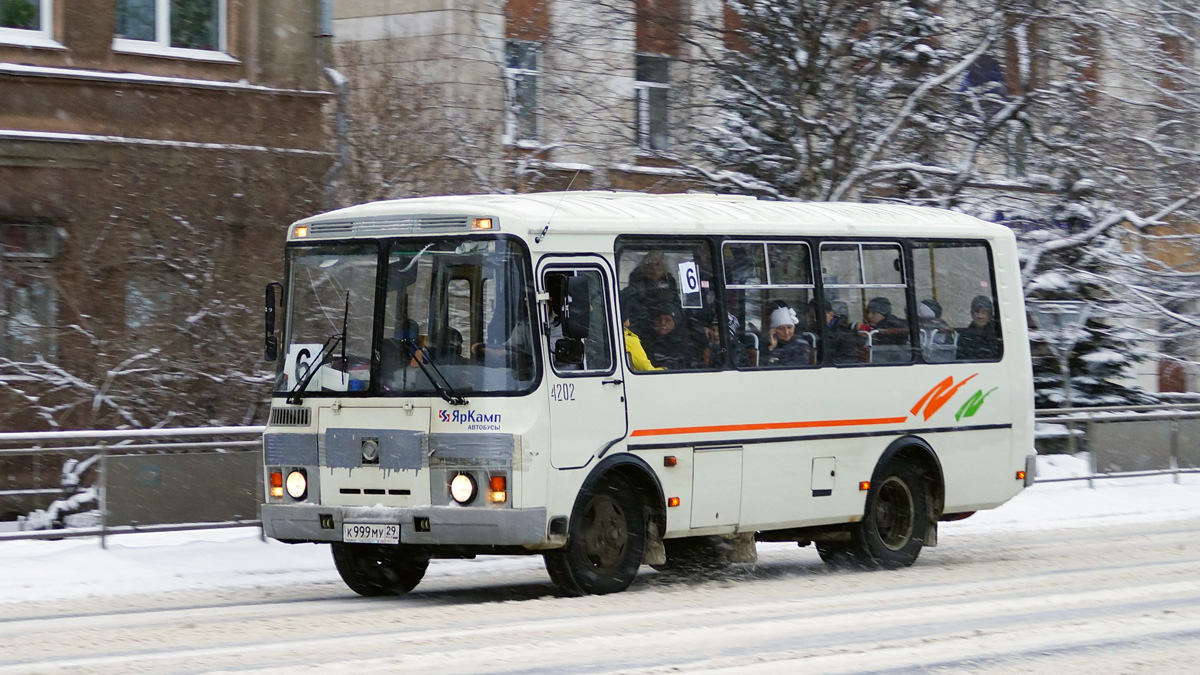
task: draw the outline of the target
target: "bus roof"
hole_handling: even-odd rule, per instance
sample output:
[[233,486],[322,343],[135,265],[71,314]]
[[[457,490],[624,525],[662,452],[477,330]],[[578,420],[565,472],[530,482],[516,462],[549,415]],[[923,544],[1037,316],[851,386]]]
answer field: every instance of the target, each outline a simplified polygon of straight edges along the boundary
[[[753,197],[688,193],[661,195],[632,192],[580,191],[498,195],[474,195],[413,198],[367,203],[309,217],[295,224],[309,226],[309,238],[375,237],[405,234],[470,232],[473,218],[492,217],[498,230],[528,238],[539,234],[548,223],[550,232],[582,234],[709,234],[752,235],[844,234],[889,236],[902,233],[909,235],[992,237],[1012,236],[1009,229],[954,211],[924,207],[834,202],[794,202],[757,200]],[[288,237],[294,238],[294,227]]]

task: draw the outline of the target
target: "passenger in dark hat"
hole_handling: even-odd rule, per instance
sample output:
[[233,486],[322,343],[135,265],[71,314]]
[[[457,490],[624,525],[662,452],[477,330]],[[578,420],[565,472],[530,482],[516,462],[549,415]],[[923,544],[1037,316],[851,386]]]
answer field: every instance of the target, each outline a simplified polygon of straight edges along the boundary
[[828,348],[831,360],[835,363],[851,363],[867,360],[863,351],[864,340],[857,330],[850,324],[848,304],[842,301],[824,302],[827,321],[825,331]]
[[992,300],[986,296],[975,296],[971,303],[971,324],[959,331],[957,355],[957,360],[995,360],[1001,356],[1001,346],[998,327],[995,323]]
[[871,331],[876,331],[874,344],[903,345],[908,343],[908,327],[905,321],[893,315],[891,302],[887,298],[879,296],[871,299],[867,305],[867,322]]

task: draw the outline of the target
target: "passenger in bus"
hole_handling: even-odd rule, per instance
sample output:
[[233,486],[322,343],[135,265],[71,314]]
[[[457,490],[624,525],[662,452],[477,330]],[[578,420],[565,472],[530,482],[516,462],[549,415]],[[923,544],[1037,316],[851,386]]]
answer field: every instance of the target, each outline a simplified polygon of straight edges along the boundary
[[836,301],[831,303],[824,303],[826,320],[825,331],[825,336],[829,357],[833,363],[850,363],[867,360],[862,352],[864,342],[855,327],[850,324],[848,305],[844,302]]
[[936,300],[932,299],[921,300],[917,307],[919,323],[920,327],[928,331],[935,331],[940,333],[949,334],[953,334],[953,328],[942,318],[943,308]]
[[971,324],[959,330],[956,360],[983,360],[998,359],[1000,355],[999,333],[994,318],[992,300],[986,296],[975,296],[971,303]]
[[631,312],[629,316],[633,330],[640,334],[648,334],[651,328],[651,311],[668,303],[678,303],[679,293],[677,280],[667,271],[667,265],[662,253],[658,251],[649,251],[630,273],[627,286],[622,292],[622,300],[627,302]]
[[656,366],[670,370],[690,369],[703,367],[703,353],[702,348],[688,331],[680,326],[681,318],[673,307],[662,306],[652,312],[652,332],[647,336],[646,346],[651,362]]
[[630,328],[630,320],[626,317],[623,322],[624,344],[630,368],[635,372],[656,371],[664,369],[653,365],[647,355],[639,337]]
[[434,357],[439,365],[452,364],[461,364],[467,361],[462,355],[462,347],[464,340],[461,332],[453,328],[447,327],[436,349],[432,350]]
[[810,365],[812,361],[811,347],[806,341],[797,336],[796,329],[799,319],[795,310],[785,304],[773,310],[770,316],[770,331],[768,335],[768,352],[764,365],[773,366],[795,366]]
[[867,306],[867,322],[869,326],[869,330],[874,332],[873,344],[886,345],[908,345],[909,337],[907,322],[893,315],[891,302],[887,298],[880,296],[871,299]]

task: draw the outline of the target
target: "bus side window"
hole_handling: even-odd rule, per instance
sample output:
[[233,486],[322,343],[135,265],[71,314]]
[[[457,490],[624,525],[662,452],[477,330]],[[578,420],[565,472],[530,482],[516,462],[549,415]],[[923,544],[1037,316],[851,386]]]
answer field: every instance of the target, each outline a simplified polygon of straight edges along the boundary
[[725,364],[725,342],[719,334],[715,343],[713,327],[724,316],[712,287],[713,271],[712,255],[707,240],[662,239],[642,240],[618,246],[618,274],[623,322],[628,321],[628,329],[635,335],[655,370],[675,371],[724,368]]
[[984,242],[948,242],[924,241],[913,243],[914,274],[923,357],[928,362],[973,361],[997,361],[1003,355],[1003,338],[999,326],[990,255]]
[[820,331],[814,312],[814,290],[810,250],[805,242],[756,242],[728,241],[723,243],[722,250],[728,306],[739,330],[731,333],[731,341],[745,346],[744,359],[739,363],[736,352],[734,365],[738,367],[771,367],[778,368],[816,366]]
[[834,242],[821,244],[820,256],[825,293],[822,304],[833,314],[827,326],[828,360],[838,364],[861,362],[876,364],[899,364],[913,361],[909,317],[913,314],[908,310],[902,251],[899,244]]

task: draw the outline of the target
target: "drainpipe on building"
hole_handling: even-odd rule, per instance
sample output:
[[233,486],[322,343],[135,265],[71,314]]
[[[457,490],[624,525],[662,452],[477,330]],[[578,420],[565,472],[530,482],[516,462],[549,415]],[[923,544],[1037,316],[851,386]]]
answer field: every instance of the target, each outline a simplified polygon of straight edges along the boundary
[[337,149],[335,160],[326,173],[324,179],[324,209],[329,210],[340,206],[337,202],[337,185],[349,161],[348,122],[349,118],[349,80],[337,70],[331,67],[325,67],[324,72],[337,92],[338,97],[336,115],[336,125],[335,130],[337,142]]
[[338,95],[335,130],[337,142],[337,150],[334,163],[329,167],[323,179],[324,191],[324,209],[329,210],[341,205],[337,203],[337,186],[349,162],[348,124],[349,118],[349,80],[337,70],[329,65],[332,47],[333,29],[333,15],[332,0],[321,0],[320,6],[319,29],[317,37],[327,41],[319,50],[324,73],[336,91]]

